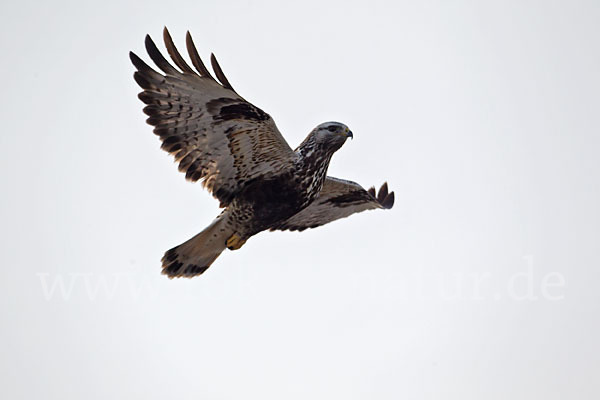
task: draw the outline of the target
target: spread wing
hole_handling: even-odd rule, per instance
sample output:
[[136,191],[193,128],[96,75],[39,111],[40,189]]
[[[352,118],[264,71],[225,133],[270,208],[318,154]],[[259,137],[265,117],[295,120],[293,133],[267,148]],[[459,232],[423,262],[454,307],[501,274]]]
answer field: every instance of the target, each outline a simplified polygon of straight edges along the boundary
[[270,116],[238,95],[234,90],[223,73],[215,57],[211,54],[211,63],[218,81],[213,77],[200,59],[189,32],[186,37],[187,50],[196,72],[186,62],[175,47],[169,33],[165,27],[163,34],[167,50],[178,70],[165,59],[150,37],[146,36],[145,46],[150,57],[163,73],[154,70],[132,52],[130,58],[137,70],[134,74],[135,81],[144,89],[138,96],[147,105],[143,110],[149,117],[146,122],[155,127],[154,132],[162,141],[162,148],[174,156],[179,163],[179,170],[186,174],[186,179],[193,181],[202,180],[203,185],[220,201],[222,207],[228,205],[232,199],[248,182],[257,178],[277,174],[291,166],[296,156],[283,137]]
[[347,217],[355,213],[373,209],[391,209],[394,203],[394,192],[388,193],[387,183],[383,183],[377,195],[374,186],[367,191],[358,184],[354,182],[331,177],[327,177],[320,193],[316,199],[307,207],[271,230],[295,230],[302,231],[306,229],[320,226],[341,218]]

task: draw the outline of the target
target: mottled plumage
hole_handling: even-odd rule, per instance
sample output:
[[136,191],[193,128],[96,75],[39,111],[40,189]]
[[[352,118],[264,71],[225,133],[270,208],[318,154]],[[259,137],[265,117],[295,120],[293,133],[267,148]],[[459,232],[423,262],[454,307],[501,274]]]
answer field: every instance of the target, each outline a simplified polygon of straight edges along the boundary
[[146,105],[143,111],[149,116],[147,120],[162,141],[162,148],[174,156],[186,178],[192,181],[200,181],[219,201],[224,210],[205,230],[184,243],[166,252],[163,258],[163,272],[170,277],[189,277],[203,273],[226,247],[233,250],[240,248],[248,238],[264,230],[302,230],[322,225],[367,209],[393,207],[394,195],[384,183],[377,196],[373,187],[368,192],[356,183],[326,176],[331,157],[353,133],[344,125],[335,121],[318,125],[295,150],[291,149],[269,115],[237,94],[225,76],[215,57],[211,54],[211,62],[216,78],[211,75],[199,56],[189,33],[186,37],[187,50],[195,70],[190,67],[175,47],[169,33],[165,27],[164,40],[169,55],[179,70],[165,59],[148,35],[145,43],[149,56],[163,73],[158,73],[133,53],[129,56],[137,70],[133,76],[143,90],[138,96]]

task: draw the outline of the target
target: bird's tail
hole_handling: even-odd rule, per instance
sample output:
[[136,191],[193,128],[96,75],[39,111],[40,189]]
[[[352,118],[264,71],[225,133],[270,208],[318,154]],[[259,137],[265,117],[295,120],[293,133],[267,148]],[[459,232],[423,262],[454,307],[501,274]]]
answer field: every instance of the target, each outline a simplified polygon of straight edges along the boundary
[[201,232],[182,244],[167,251],[162,259],[162,273],[166,275],[170,278],[179,277],[191,277],[202,274],[210,266],[226,247],[226,241],[232,236],[234,232],[227,222],[229,214],[225,212],[220,215],[206,228]]

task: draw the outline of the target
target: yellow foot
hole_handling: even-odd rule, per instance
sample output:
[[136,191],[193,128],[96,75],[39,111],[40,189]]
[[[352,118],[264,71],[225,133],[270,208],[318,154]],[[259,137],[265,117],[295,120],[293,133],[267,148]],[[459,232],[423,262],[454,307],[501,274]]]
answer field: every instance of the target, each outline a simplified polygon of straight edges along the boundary
[[240,248],[244,245],[246,241],[236,234],[234,234],[227,240],[226,244],[227,248],[231,250],[236,250]]

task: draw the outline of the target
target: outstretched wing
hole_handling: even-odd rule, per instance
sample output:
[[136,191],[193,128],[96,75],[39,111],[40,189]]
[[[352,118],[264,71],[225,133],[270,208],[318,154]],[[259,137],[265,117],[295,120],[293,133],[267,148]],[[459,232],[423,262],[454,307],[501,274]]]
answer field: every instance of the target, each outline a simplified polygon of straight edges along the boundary
[[391,209],[394,203],[394,192],[388,193],[387,183],[383,183],[377,195],[374,186],[367,191],[357,183],[328,176],[318,197],[307,207],[271,230],[295,230],[299,231],[320,226],[341,218],[347,217],[355,213],[371,209]]
[[162,148],[174,156],[179,163],[179,170],[186,173],[186,179],[193,181],[202,180],[203,184],[220,202],[222,207],[227,205],[246,183],[254,179],[277,174],[291,167],[296,156],[281,134],[270,116],[238,95],[234,90],[223,73],[215,57],[211,55],[212,66],[219,83],[213,77],[200,59],[189,32],[186,37],[187,50],[197,73],[188,65],[175,47],[169,33],[165,27],[163,34],[167,50],[178,70],[165,59],[150,37],[146,36],[145,46],[150,57],[165,75],[158,73],[132,52],[130,57],[137,70],[134,74],[135,81],[144,89],[138,96],[147,105],[143,110],[149,117],[146,122],[155,127],[154,132],[162,141]]

